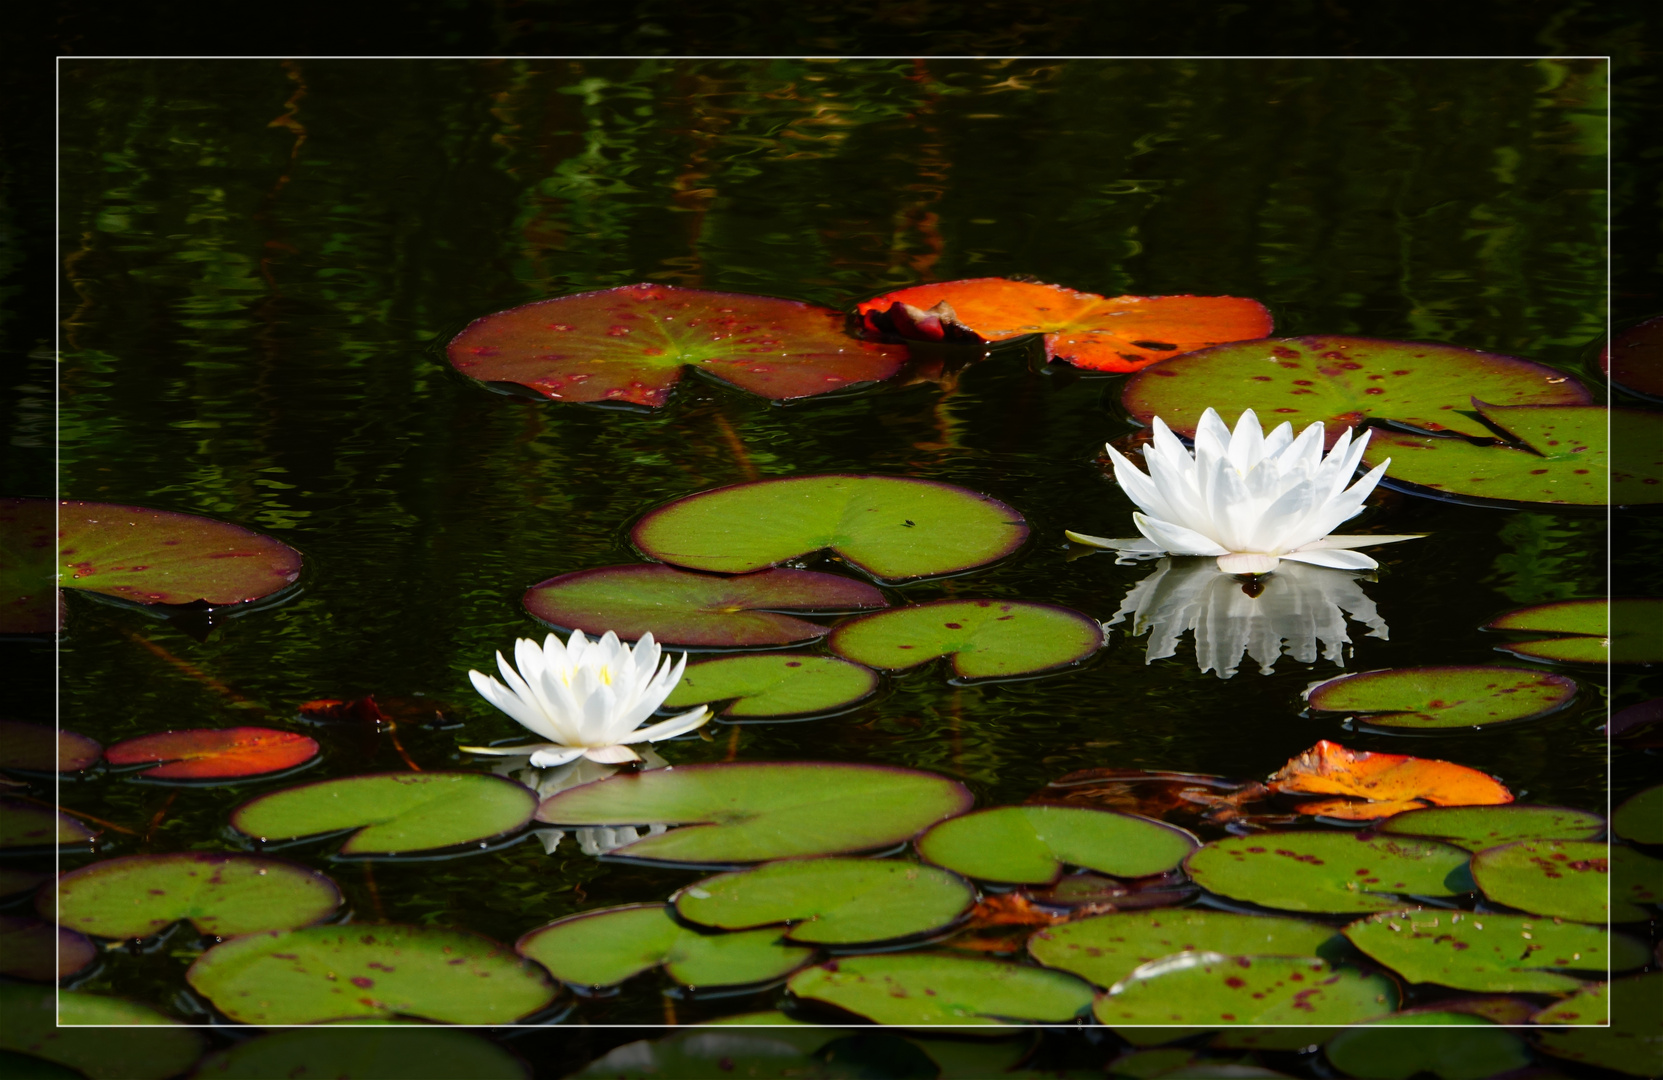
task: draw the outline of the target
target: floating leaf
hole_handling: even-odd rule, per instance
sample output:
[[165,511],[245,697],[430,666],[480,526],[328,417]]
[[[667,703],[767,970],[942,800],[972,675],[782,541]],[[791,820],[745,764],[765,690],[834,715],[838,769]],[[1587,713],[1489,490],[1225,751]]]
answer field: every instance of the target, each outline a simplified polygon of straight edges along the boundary
[[554,400],[661,406],[688,366],[744,390],[775,400],[803,398],[891,378],[908,360],[905,348],[853,340],[844,331],[845,316],[837,310],[797,301],[645,283],[545,300],[476,319],[450,342],[446,352],[454,368],[478,381],[518,383]]
[[1300,803],[1299,812],[1351,820],[1373,820],[1425,805],[1491,805],[1511,802],[1514,796],[1495,779],[1479,771],[1449,762],[1401,755],[1355,751],[1324,739],[1298,756],[1271,777],[1270,788],[1283,794],[1333,794],[1349,798]]
[[1659,1059],[1663,1059],[1663,971],[1613,981],[1603,986],[1592,986],[1550,1010],[1550,1018],[1537,1023],[1577,1022],[1551,1018],[1552,1012],[1561,1008],[1592,1012],[1600,1007],[1595,1000],[1601,993],[1609,999],[1610,1026],[1539,1032],[1536,1037],[1537,1048],[1556,1057],[1644,1077],[1657,1076]]
[[872,850],[905,841],[929,825],[968,809],[973,798],[961,784],[930,773],[890,767],[832,762],[749,762],[684,766],[620,775],[560,792],[543,802],[536,815],[543,822],[571,826],[658,823],[686,826],[636,841],[614,851],[613,855],[681,863],[722,864]]
[[1616,387],[1624,392],[1656,402],[1663,402],[1663,316],[1646,319],[1614,336],[1600,352],[1600,367]]
[[1612,816],[1611,825],[1613,833],[1630,841],[1647,844],[1663,844],[1663,785],[1659,785],[1644,790],[1630,797],[1617,807]]
[[1566,706],[1577,694],[1577,684],[1567,677],[1531,670],[1478,666],[1451,666],[1386,669],[1347,675],[1321,683],[1306,693],[1311,708],[1331,712],[1362,713],[1368,725],[1395,728],[1430,729],[1474,726],[1541,717]]
[[148,762],[167,762],[138,774],[147,779],[206,780],[255,776],[297,767],[318,755],[318,744],[311,738],[291,732],[261,727],[239,727],[228,729],[196,729],[164,732],[122,741],[110,747],[104,756],[112,765],[129,765]]
[[81,771],[94,765],[102,755],[102,747],[96,741],[72,731],[8,720],[0,720],[0,768],[16,769],[44,773]]
[[795,996],[826,1002],[883,1024],[916,1026],[938,1024],[985,1026],[1019,1022],[1068,1023],[1090,1006],[1091,990],[1085,983],[1063,973],[986,959],[925,952],[842,957],[796,973],[787,985]]
[[71,816],[44,806],[14,798],[0,797],[0,849],[11,849],[80,844],[92,839],[98,834]]
[[1428,909],[1371,915],[1348,926],[1344,932],[1356,947],[1414,983],[1430,982],[1461,989],[1484,992],[1560,993],[1577,989],[1582,983],[1568,972],[1623,970],[1645,964],[1646,949],[1634,940],[1594,927],[1527,916]]
[[1374,826],[1376,832],[1426,837],[1476,852],[1521,840],[1548,839],[1589,840],[1604,832],[1605,822],[1599,815],[1570,808],[1528,805],[1476,807],[1433,807],[1406,811]]
[[1637,919],[1651,917],[1641,905],[1655,906],[1663,904],[1663,861],[1641,853],[1633,848],[1624,846],[1613,846],[1611,850],[1611,879],[1615,918],[1638,911]]
[[29,1055],[65,1065],[94,1080],[163,1080],[186,1071],[207,1046],[203,1034],[145,1005],[119,998],[41,987],[0,983],[0,1013],[6,1020],[0,1027],[0,1049]]
[[534,617],[563,630],[577,629],[597,636],[609,630],[632,642],[650,631],[661,644],[697,647],[764,647],[790,645],[814,640],[829,632],[825,626],[782,613],[788,611],[823,613],[869,610],[886,606],[881,592],[870,585],[833,574],[778,568],[733,578],[680,571],[667,566],[634,564],[587,569],[554,577],[533,586],[524,596],[524,606]]
[[916,841],[920,855],[932,862],[977,879],[1024,884],[1049,884],[1059,879],[1065,863],[1120,877],[1140,877],[1164,873],[1177,867],[1198,845],[1196,839],[1182,829],[1143,817],[1081,807],[1030,805],[991,808],[951,819],[931,828]]
[[507,779],[474,773],[448,772],[422,772],[352,776],[291,787],[254,798],[232,812],[231,825],[262,842],[300,838],[356,829],[339,850],[344,855],[373,855],[427,851],[486,840],[516,830],[530,820],[537,803],[533,792]]
[[0,974],[35,981],[57,981],[70,977],[93,963],[98,955],[98,947],[83,934],[36,919],[0,914]]
[[1496,648],[1526,659],[1600,666],[1663,663],[1663,598],[1618,598],[1557,601],[1514,610],[1487,622],[1481,629],[1546,632],[1575,636],[1507,643]]
[[975,890],[959,876],[930,866],[898,861],[838,858],[773,862],[752,869],[715,876],[681,889],[675,896],[675,908],[682,917],[699,924],[735,930],[789,923],[794,925],[773,933],[794,941],[816,944],[847,945],[896,939],[940,930],[958,919],[975,901]]
[[48,635],[60,628],[58,593],[56,587],[57,570],[53,557],[56,516],[52,500],[44,499],[0,497],[0,635]]
[[609,986],[661,965],[671,977],[683,985],[701,987],[757,983],[779,978],[799,967],[811,957],[813,949],[781,944],[778,930],[702,934],[677,922],[665,904],[641,904],[590,911],[564,918],[523,935],[516,944],[517,952],[543,965],[558,979],[581,986]]
[[59,582],[63,587],[87,590],[141,604],[188,604],[200,601],[212,606],[240,604],[271,595],[293,584],[301,572],[301,554],[277,540],[236,525],[201,516],[120,505],[65,500],[59,505]]
[[1491,430],[1472,416],[1474,398],[1499,405],[1548,404],[1586,405],[1591,399],[1586,387],[1558,370],[1526,360],[1445,345],[1326,335],[1239,342],[1190,353],[1138,373],[1127,383],[1121,398],[1125,408],[1142,424],[1158,416],[1181,436],[1192,437],[1205,408],[1227,402],[1232,414],[1251,408],[1267,426],[1290,420],[1297,432],[1314,422],[1323,422],[1330,443],[1345,429],[1370,419],[1390,420],[1429,430],[1488,437]]
[[1604,1026],[1610,1023],[1608,989],[1609,983],[1588,983],[1575,993],[1531,1014],[1528,1018],[1529,1022],[1542,1025],[1574,1025]]
[[1603,843],[1567,840],[1528,840],[1499,846],[1477,853],[1472,862],[1472,875],[1486,896],[1495,902],[1532,913],[1586,922],[1626,922],[1648,918],[1648,913],[1622,894],[1625,890],[1612,889],[1614,864],[1619,852],[1637,853]]
[[846,710],[876,692],[879,677],[870,669],[832,657],[792,653],[726,657],[690,665],[663,705],[668,709],[683,709],[696,704],[729,701],[718,715],[729,720],[794,719]]
[[1001,600],[941,600],[899,608],[846,621],[834,630],[828,644],[833,651],[850,660],[884,670],[906,670],[950,655],[955,676],[967,680],[1013,678],[1034,675],[1079,663],[1102,648],[1104,633],[1096,620],[1074,609],[1053,605]]
[[759,481],[719,488],[679,499],[647,513],[632,530],[631,542],[648,557],[691,569],[727,573],[746,573],[826,550],[882,582],[898,582],[965,572],[1010,555],[1020,547],[1030,532],[1021,514],[1004,503],[968,489],[944,483],[893,476],[834,474]]
[[1393,894],[1424,896],[1452,896],[1472,889],[1466,873],[1468,853],[1459,848],[1431,841],[1342,832],[1296,831],[1262,833],[1213,841],[1188,856],[1185,869],[1205,888],[1220,895],[1285,910],[1335,913],[1391,910],[1402,906]]
[[1097,998],[1092,1009],[1101,1022],[1116,1028],[1148,1024],[1175,1024],[1211,1027],[1220,1025],[1347,1024],[1389,1013],[1397,1006],[1397,990],[1389,977],[1336,968],[1318,958],[1258,955],[1230,956],[1214,952],[1183,952],[1142,965]]
[[468,1032],[403,1023],[375,1026],[360,1020],[351,1026],[275,1031],[241,1041],[205,1058],[192,1075],[192,1080],[268,1080],[272,1077],[327,1077],[333,1080],[384,1080],[393,1076],[403,1080],[530,1080],[530,1071],[522,1061],[494,1042]]
[[50,870],[32,870],[0,865],[0,897],[7,897],[28,891],[33,891],[42,884],[55,878],[56,874]]
[[328,918],[341,904],[340,892],[328,876],[300,865],[276,859],[233,854],[194,852],[159,855],[136,855],[104,860],[63,875],[52,892],[42,892],[36,906],[48,918],[55,911],[62,926],[110,938],[140,938],[155,934],[178,920],[188,919],[199,932],[220,937],[303,926]]
[[1028,953],[1043,964],[1077,974],[1102,987],[1112,987],[1142,965],[1182,952],[1212,952],[1235,956],[1270,955],[1334,958],[1343,943],[1335,927],[1286,917],[1247,915],[1192,908],[1150,912],[1117,912],[1098,915],[1035,932],[1027,942]]
[[[1130,372],[1184,352],[1226,342],[1265,337],[1274,329],[1269,312],[1255,300],[1225,296],[1122,296],[1111,298],[1052,285],[993,277],[912,286],[861,302],[856,309],[870,335],[929,340],[1005,341],[1032,334],[1043,334],[1047,358],[1063,359],[1076,366],[1099,371]],[[936,317],[923,320],[907,311],[907,307]]]
[[246,935],[220,943],[201,955],[185,973],[189,984],[235,1022],[264,1025],[304,1024],[348,1018],[410,1016],[450,1023],[484,1025],[514,1022],[551,1004],[558,992],[541,969],[487,938],[464,931],[412,926],[379,924],[311,927]]
[[1466,1013],[1429,1009],[1401,1013],[1342,1031],[1324,1045],[1324,1054],[1330,1063],[1346,1075],[1361,1080],[1409,1080],[1417,1076],[1433,1076],[1449,1080],[1479,1080],[1526,1067],[1533,1059],[1519,1037],[1483,1018]]

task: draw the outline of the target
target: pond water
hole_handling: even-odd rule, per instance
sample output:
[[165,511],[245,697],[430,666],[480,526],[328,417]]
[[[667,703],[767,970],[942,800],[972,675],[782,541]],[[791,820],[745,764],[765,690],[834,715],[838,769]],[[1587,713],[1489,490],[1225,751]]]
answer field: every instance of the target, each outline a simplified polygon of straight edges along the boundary
[[[1604,67],[1596,61],[315,61],[66,62],[61,105],[64,301],[60,413],[61,495],[206,514],[269,533],[305,554],[302,587],[279,604],[197,629],[71,595],[58,658],[61,725],[108,743],[169,728],[261,723],[307,731],[324,745],[306,780],[401,769],[486,769],[456,747],[513,737],[517,726],[474,694],[465,673],[542,628],[519,605],[525,587],[559,573],[638,560],[626,532],[643,511],[690,492],[759,477],[865,471],[958,483],[1018,507],[1034,531],[1018,555],[972,574],[893,589],[906,602],[968,595],[1065,604],[1107,621],[1150,567],[1075,556],[1062,530],[1126,536],[1132,507],[1097,461],[1103,442],[1132,433],[1115,378],[999,352],[957,374],[780,405],[693,377],[653,412],[548,403],[496,394],[448,369],[441,346],[472,318],[536,299],[642,281],[786,297],[841,307],[904,284],[1017,273],[1109,296],[1190,293],[1258,298],[1281,334],[1333,333],[1438,341],[1532,358],[1581,377],[1606,324]],[[1303,715],[1302,690],[1342,667],[1284,657],[1269,674],[1247,659],[1231,679],[1198,670],[1191,641],[1154,663],[1122,624],[1084,667],[1032,681],[955,686],[935,667],[887,680],[878,699],[846,715],[795,723],[709,726],[657,748],[670,763],[787,760],[874,762],[928,770],[963,781],[983,807],[1020,802],[1063,773],[1092,767],[1180,770],[1259,780],[1319,740],[1457,762],[1498,776],[1523,801],[1607,810],[1606,691],[1592,672],[1571,709],[1506,728],[1404,738],[1346,729],[1335,717]],[[1663,588],[1643,556],[1653,523],[1609,525],[1605,515],[1478,509],[1381,490],[1357,525],[1428,538],[1377,550],[1379,579],[1362,582],[1390,636],[1351,623],[1343,670],[1494,661],[1496,637],[1476,628],[1503,610],[1545,600],[1605,595],[1610,540],[1632,594]],[[337,881],[355,920],[466,928],[502,941],[579,910],[662,899],[703,872],[624,865],[527,839],[502,849],[443,861],[332,861],[330,840],[283,849]],[[176,789],[103,773],[62,784],[62,803],[134,831],[105,834],[98,855],[244,849],[226,822],[232,807],[289,779]],[[182,975],[208,944],[186,926],[149,950],[111,951],[77,989],[131,996],[191,1022],[209,1018]],[[687,1023],[779,1005],[779,987],[733,998],[666,998],[652,973],[571,1009],[581,1024]],[[300,724],[300,702],[371,695],[404,720],[394,739],[348,723]],[[1639,766],[1617,763],[1617,797],[1643,786]],[[1619,705],[1655,693],[1633,676],[1617,687]],[[48,720],[52,702],[34,699],[19,718]]]

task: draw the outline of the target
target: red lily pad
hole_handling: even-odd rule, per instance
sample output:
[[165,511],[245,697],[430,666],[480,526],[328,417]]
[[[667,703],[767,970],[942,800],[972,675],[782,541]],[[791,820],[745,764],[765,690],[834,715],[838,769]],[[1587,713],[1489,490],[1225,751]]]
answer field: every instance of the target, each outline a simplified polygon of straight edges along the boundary
[[313,759],[318,753],[318,743],[305,735],[262,727],[242,727],[227,729],[197,729],[157,733],[120,742],[107,749],[105,757],[112,765],[129,765],[150,762],[165,762],[138,775],[151,779],[207,780],[255,776],[293,768]]
[[52,558],[55,511],[51,500],[28,498],[0,498],[0,635],[25,635],[48,634],[59,628],[56,570]]
[[909,356],[904,348],[851,339],[844,331],[845,316],[839,311],[798,301],[650,284],[637,284],[532,303],[477,319],[451,341],[446,352],[453,367],[475,380],[517,383],[553,400],[662,406],[687,365],[741,389],[775,400],[804,398],[890,378],[899,372]]
[[522,603],[533,616],[557,628],[599,635],[611,629],[625,640],[636,640],[649,632],[663,645],[702,647],[769,647],[802,643],[825,636],[830,628],[784,612],[840,613],[886,607],[882,593],[875,586],[837,575],[796,569],[774,568],[733,578],[681,571],[667,566],[635,564],[594,568],[549,578],[527,590]]
[[1641,322],[1613,337],[1600,354],[1600,368],[1617,388],[1632,395],[1663,403],[1663,315]]
[[1157,296],[1123,296],[1111,298],[1054,285],[997,278],[980,278],[914,286],[888,293],[856,305],[865,329],[870,335],[914,340],[998,342],[1043,333],[1046,355],[1093,371],[1132,372],[1184,352],[1228,342],[1267,337],[1274,327],[1269,312],[1257,301],[1239,297]]
[[0,767],[38,772],[76,772],[88,768],[97,762],[102,754],[102,748],[95,740],[71,731],[8,720],[0,720]]
[[206,603],[213,606],[246,603],[285,589],[298,578],[302,563],[300,553],[273,538],[236,525],[201,516],[120,505],[66,500],[61,503],[59,518],[60,583],[63,587],[86,590],[145,605]]
[[73,930],[63,928],[34,918],[0,915],[0,974],[40,982],[59,981],[80,972],[96,960],[99,949],[89,938]]

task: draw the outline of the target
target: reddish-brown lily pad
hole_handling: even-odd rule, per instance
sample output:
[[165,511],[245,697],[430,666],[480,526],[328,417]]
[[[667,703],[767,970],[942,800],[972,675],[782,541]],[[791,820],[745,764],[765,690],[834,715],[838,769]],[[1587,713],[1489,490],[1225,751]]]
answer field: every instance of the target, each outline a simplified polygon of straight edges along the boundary
[[0,767],[38,772],[76,772],[90,767],[98,761],[103,750],[96,741],[75,732],[8,720],[0,720]]
[[1047,356],[1092,370],[1119,372],[1133,371],[1184,352],[1222,343],[1266,337],[1274,329],[1269,312],[1257,301],[1239,297],[1157,296],[1122,296],[1111,298],[1054,285],[997,278],[981,278],[912,286],[862,302],[856,308],[869,335],[917,340],[998,342],[1042,333]]
[[89,938],[73,930],[63,928],[34,918],[0,915],[0,974],[40,982],[60,981],[84,969],[96,960],[99,949]]
[[1513,801],[1514,795],[1494,778],[1475,769],[1445,761],[1392,754],[1355,751],[1323,739],[1311,749],[1294,758],[1271,778],[1270,788],[1284,794],[1320,794],[1346,796],[1299,804],[1302,813],[1352,820],[1375,820],[1427,805],[1454,806],[1505,804]]
[[1639,323],[1613,337],[1600,354],[1600,367],[1618,389],[1630,394],[1657,402],[1663,402],[1663,315]]
[[130,765],[149,762],[165,762],[138,774],[148,779],[206,780],[256,776],[293,768],[313,759],[318,753],[318,743],[305,735],[262,727],[240,727],[228,729],[198,729],[164,732],[119,742],[108,749],[105,756],[112,765]]
[[909,356],[904,347],[854,340],[844,332],[844,315],[832,309],[792,300],[640,283],[533,303],[477,319],[451,341],[446,352],[454,368],[475,380],[517,383],[554,400],[663,406],[686,366],[774,401],[803,398],[890,378],[901,370]]
[[733,578],[681,571],[667,566],[638,564],[594,568],[553,577],[530,588],[522,600],[531,615],[557,628],[599,635],[611,629],[625,640],[637,640],[650,631],[661,644],[709,648],[782,646],[814,640],[827,634],[830,628],[784,612],[840,613],[886,607],[882,593],[871,585],[838,575],[778,567]]

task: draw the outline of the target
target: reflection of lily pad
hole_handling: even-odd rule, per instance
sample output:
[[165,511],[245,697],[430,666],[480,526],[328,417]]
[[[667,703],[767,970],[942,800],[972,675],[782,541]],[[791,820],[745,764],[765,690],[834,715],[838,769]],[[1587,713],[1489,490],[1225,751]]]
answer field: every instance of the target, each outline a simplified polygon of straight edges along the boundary
[[1354,969],[1338,969],[1318,958],[1261,955],[1229,956],[1214,952],[1184,952],[1142,965],[1097,998],[1093,1010],[1100,1021],[1115,1028],[1148,1024],[1202,1025],[1349,1024],[1391,1012],[1397,1001],[1396,986],[1384,975],[1366,975]]
[[0,849],[12,849],[42,847],[54,844],[71,845],[84,843],[98,834],[73,817],[55,810],[16,798],[0,797]]
[[1069,1023],[1091,1004],[1090,986],[1064,973],[992,960],[926,952],[843,957],[799,972],[788,982],[793,995],[823,1001],[884,1024],[919,1026],[937,1024],[981,1026],[1018,1022]]
[[257,727],[240,727],[227,729],[199,729],[163,732],[126,740],[111,746],[104,756],[112,765],[129,765],[150,762],[164,762],[138,774],[148,779],[203,780],[247,777],[285,770],[304,764],[318,754],[318,742],[306,736],[276,729]]
[[1630,841],[1647,844],[1663,844],[1663,784],[1643,790],[1627,799],[1613,811],[1611,824],[1615,834]]
[[588,569],[554,577],[533,586],[524,596],[524,605],[533,616],[558,628],[600,635],[609,630],[632,642],[650,631],[661,644],[698,647],[767,647],[803,643],[826,635],[828,627],[783,613],[787,611],[823,613],[868,610],[885,606],[883,595],[871,585],[833,574],[777,568],[733,578],[686,572],[665,566],[636,564]]
[[516,943],[517,952],[545,966],[557,979],[581,986],[608,986],[660,965],[680,984],[692,986],[722,986],[762,982],[783,976],[810,959],[812,949],[780,944],[777,929],[709,935],[678,924],[664,904],[642,904],[586,912],[568,917],[527,933]]
[[1188,856],[1186,870],[1205,888],[1220,895],[1285,910],[1335,913],[1389,910],[1402,906],[1396,895],[1448,896],[1471,890],[1466,877],[1467,851],[1432,841],[1342,832],[1295,831],[1262,833],[1213,841]]
[[611,855],[696,864],[721,864],[872,850],[905,841],[928,826],[970,808],[971,794],[959,783],[933,774],[899,768],[832,762],[779,762],[694,765],[624,774],[560,792],[544,801],[536,813],[539,820],[565,826],[659,823],[685,826],[643,838],[614,851]]
[[1536,671],[1485,666],[1392,668],[1347,675],[1314,686],[1306,695],[1311,708],[1324,711],[1368,714],[1361,719],[1373,726],[1417,729],[1463,727],[1540,717],[1567,705],[1577,693],[1577,684],[1567,677]]
[[1479,1016],[1461,1012],[1426,1010],[1402,1013],[1340,1032],[1323,1046],[1327,1060],[1346,1075],[1361,1080],[1409,1080],[1417,1076],[1431,1076],[1451,1080],[1478,1080],[1523,1068],[1531,1063],[1531,1055],[1517,1035]]
[[268,1080],[272,1077],[328,1077],[334,1080],[375,1080],[392,1076],[404,1080],[530,1080],[530,1071],[513,1054],[488,1039],[464,1031],[402,1023],[375,1025],[360,1020],[349,1027],[323,1027],[270,1032],[238,1042],[204,1059],[193,1075],[194,1080]]
[[0,1013],[6,1020],[0,1027],[0,1050],[22,1053],[72,1067],[93,1080],[160,1080],[183,1073],[201,1055],[207,1040],[198,1031],[147,1006],[120,998],[15,984],[0,984]]
[[1486,897],[1500,904],[1537,914],[1586,922],[1627,921],[1646,918],[1646,912],[1617,895],[1611,895],[1613,906],[1607,907],[1614,850],[1606,843],[1565,840],[1526,840],[1487,849],[1473,856],[1472,875]]
[[1375,826],[1376,832],[1425,837],[1475,852],[1520,840],[1549,839],[1588,840],[1600,836],[1606,824],[1598,814],[1568,808],[1517,804],[1502,806],[1430,807],[1401,813]]
[[1557,601],[1514,610],[1485,623],[1482,629],[1493,630],[1545,632],[1566,635],[1550,639],[1509,642],[1496,648],[1525,659],[1599,666],[1663,663],[1663,598],[1618,598]]
[[901,477],[838,474],[767,480],[720,488],[679,499],[646,514],[631,532],[632,543],[650,557],[688,569],[744,574],[826,549],[880,581],[895,582],[963,572],[1007,556],[1021,546],[1030,531],[1021,514],[1000,501],[955,485]]
[[1608,984],[1588,987],[1536,1017],[1536,1023],[1580,1023],[1582,1017],[1566,1018],[1565,1012],[1594,1013],[1601,1009],[1600,996],[1609,999],[1610,1027],[1586,1027],[1581,1029],[1541,1031],[1536,1037],[1537,1046],[1546,1053],[1565,1059],[1644,1077],[1658,1076],[1658,1061],[1663,1058],[1663,972],[1655,972],[1635,977],[1613,980]]
[[726,657],[690,665],[663,705],[672,710],[705,703],[729,701],[719,716],[734,720],[799,718],[845,710],[868,697],[877,690],[878,677],[872,670],[837,658],[804,654],[788,653]]
[[1049,884],[1059,879],[1065,863],[1120,877],[1142,877],[1171,871],[1198,845],[1185,830],[1147,818],[1112,811],[1070,806],[1025,805],[992,808],[951,819],[933,827],[916,842],[920,854],[931,862],[978,879],[1010,883]]
[[243,855],[194,852],[159,855],[137,855],[104,860],[63,875],[52,892],[44,892],[36,899],[40,912],[50,918],[55,909],[63,926],[108,938],[140,938],[155,934],[178,920],[188,919],[199,932],[220,937],[307,925],[325,919],[339,907],[342,898],[334,883],[320,872],[281,860]]
[[898,373],[908,357],[903,347],[858,341],[845,334],[843,313],[800,301],[652,284],[639,284],[545,300],[489,315],[474,321],[451,341],[446,352],[453,366],[471,378],[489,382],[514,382],[557,400],[663,406],[686,366],[763,397],[784,400],[822,394],[888,378]]
[[719,875],[683,888],[676,894],[676,910],[684,918],[700,924],[735,930],[791,922],[791,926],[774,932],[797,942],[840,945],[888,940],[936,931],[955,921],[975,900],[975,890],[959,876],[930,866],[890,860],[829,858],[773,862],[753,869]]
[[955,676],[967,680],[1012,678],[1038,674],[1078,663],[1100,650],[1104,640],[1102,627],[1088,615],[1062,606],[1003,600],[943,600],[899,608],[851,620],[837,627],[828,643],[833,652],[859,663],[885,670],[904,670],[950,655]]
[[254,798],[232,812],[231,824],[245,834],[264,841],[296,839],[356,829],[339,850],[345,855],[389,854],[433,850],[492,838],[513,831],[529,821],[536,807],[536,796],[525,787],[500,777],[460,772],[414,772],[352,776],[291,787]]
[[1185,951],[1214,952],[1237,956],[1264,955],[1319,957],[1330,959],[1343,942],[1334,926],[1283,917],[1247,915],[1192,908],[1143,912],[1113,912],[1039,930],[1028,939],[1027,951],[1043,964],[1075,973],[1102,987],[1110,987],[1144,964]]
[[1622,971],[1646,963],[1646,949],[1634,940],[1596,927],[1529,916],[1426,909],[1372,915],[1348,926],[1344,933],[1359,949],[1412,982],[1429,982],[1467,990],[1504,993],[1559,993],[1576,989],[1582,982],[1568,972]]
[[18,769],[43,773],[81,771],[95,764],[102,755],[102,748],[96,741],[74,732],[45,726],[0,719],[0,768]]
[[68,978],[96,961],[99,949],[91,940],[76,931],[33,918],[0,915],[0,974],[33,981],[52,982]]

